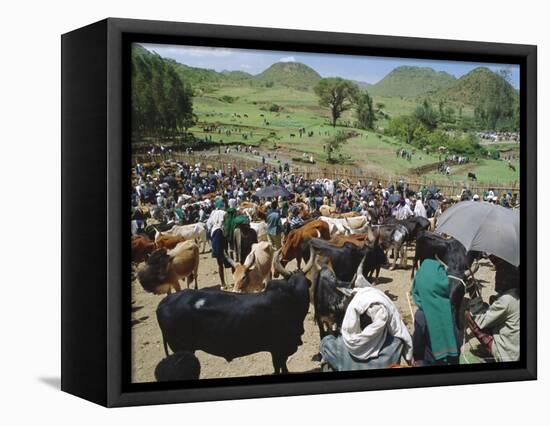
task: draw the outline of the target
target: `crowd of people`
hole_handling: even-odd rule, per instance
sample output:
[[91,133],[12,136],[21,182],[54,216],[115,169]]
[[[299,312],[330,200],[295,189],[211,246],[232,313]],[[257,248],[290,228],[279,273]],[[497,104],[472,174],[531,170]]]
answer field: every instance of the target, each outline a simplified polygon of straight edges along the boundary
[[[268,239],[274,249],[280,248],[285,231],[300,228],[305,222],[300,204],[308,205],[309,217],[317,217],[322,206],[329,206],[338,214],[354,212],[358,215],[366,216],[371,224],[383,224],[391,217],[401,221],[411,217],[436,218],[455,202],[467,200],[492,203],[511,208],[519,203],[517,194],[507,191],[497,194],[492,188],[481,194],[473,193],[465,187],[455,196],[444,196],[438,188],[425,186],[414,191],[404,180],[384,185],[378,181],[336,181],[328,179],[309,180],[286,169],[270,170],[265,166],[245,171],[234,168],[229,173],[195,164],[168,161],[161,164],[136,164],[133,170],[132,207],[132,231],[137,234],[147,226],[147,218],[143,215],[144,207],[149,207],[152,217],[161,223],[171,221],[178,224],[205,223],[212,250],[211,254],[217,261],[222,287],[226,287],[224,269],[230,267],[225,255],[229,238],[239,220],[251,220],[237,210],[242,203],[251,202],[264,207]],[[411,365],[458,364],[462,342],[451,304],[446,270],[439,261],[425,260],[416,274],[411,293],[417,308],[414,318],[414,331],[410,335],[392,301],[379,290],[359,289],[346,312],[340,337],[328,336],[321,342],[321,355],[334,371],[363,368],[369,360],[369,368],[388,367],[398,363],[401,356]],[[487,304],[473,296],[466,317],[469,328],[480,343],[482,355],[498,361],[513,361],[519,358],[519,277],[516,268],[492,256],[491,260],[496,270],[495,295]],[[270,185],[283,186],[292,196],[266,199],[258,197],[257,192]]]

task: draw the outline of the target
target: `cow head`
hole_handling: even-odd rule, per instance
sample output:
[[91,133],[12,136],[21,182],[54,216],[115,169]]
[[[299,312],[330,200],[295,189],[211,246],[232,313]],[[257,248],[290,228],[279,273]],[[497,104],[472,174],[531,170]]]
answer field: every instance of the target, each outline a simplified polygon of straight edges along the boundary
[[167,253],[166,249],[158,249],[151,254],[146,262],[138,271],[138,279],[145,291],[153,293],[158,293],[157,288],[168,281],[170,272],[171,258]]
[[225,252],[224,255],[226,260],[231,266],[234,270],[233,275],[234,283],[234,292],[241,292],[245,290],[248,286],[250,282],[250,274],[254,271],[256,267],[255,256],[253,250],[246,259],[244,263],[236,262],[232,259]]
[[[293,273],[285,269],[281,263],[281,248],[275,252],[273,260],[273,268],[275,272],[281,275],[286,279],[289,279]],[[310,246],[310,257],[307,263],[302,270],[303,275],[307,275],[312,269],[315,263],[315,251]],[[309,279],[308,281],[308,286],[311,284]]]

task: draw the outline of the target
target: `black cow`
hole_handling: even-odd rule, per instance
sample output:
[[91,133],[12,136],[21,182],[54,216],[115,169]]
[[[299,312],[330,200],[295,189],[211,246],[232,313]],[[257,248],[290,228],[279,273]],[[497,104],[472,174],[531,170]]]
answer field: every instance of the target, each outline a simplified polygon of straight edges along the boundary
[[172,354],[160,361],[156,367],[154,372],[156,380],[160,382],[169,381],[192,380],[199,380],[201,367],[198,359],[193,353],[185,351]]
[[462,278],[467,270],[468,271],[474,260],[480,256],[480,252],[467,252],[464,246],[457,240],[453,238],[444,238],[437,234],[427,231],[423,231],[418,236],[416,242],[416,249],[415,256],[411,273],[411,278],[413,277],[419,263],[428,258],[433,259],[438,259],[447,265],[449,271],[452,271]]
[[[329,332],[336,332],[341,326],[348,305],[352,298],[351,291],[354,287],[357,279],[360,276],[364,277],[363,273],[366,257],[363,257],[354,275],[350,281],[345,281],[339,280],[331,269],[324,265],[315,276],[312,287],[312,295],[314,310],[314,319],[318,326],[321,341]],[[321,356],[319,353],[313,356],[313,360],[318,361]]]
[[202,290],[185,290],[168,296],[160,302],[157,311],[157,319],[163,335],[165,352],[168,353],[168,345],[174,352],[202,350],[213,355],[222,357],[229,361],[235,358],[263,351],[271,353],[275,374],[288,373],[286,362],[302,343],[301,337],[304,332],[303,323],[309,308],[309,282],[305,275],[313,265],[314,255],[302,271],[291,273],[281,267],[278,252],[275,259],[274,266],[286,279],[269,281],[263,292],[247,294]]
[[244,263],[244,261],[250,252],[253,244],[258,242],[257,235],[256,231],[251,228],[249,224],[242,224],[234,230],[234,235],[233,235],[235,255],[235,261],[242,263]]
[[464,246],[457,240],[453,238],[446,238],[428,231],[424,231],[418,235],[416,243],[416,250],[411,277],[412,278],[419,263],[426,259],[440,260],[446,266],[449,279],[449,295],[453,312],[457,324],[460,324],[460,307],[465,294],[465,283],[469,278],[471,274],[470,269],[474,260],[479,259],[482,253],[474,251],[467,252]]
[[475,174],[471,172],[468,172],[467,177],[473,181],[477,181],[477,178]]
[[377,282],[381,266],[388,262],[383,249],[379,244],[376,238],[372,245],[366,244],[361,248],[352,243],[346,242],[342,247],[338,247],[331,243],[325,240],[317,238],[311,238],[303,243],[302,250],[304,252],[304,244],[309,246],[315,250],[315,252],[329,259],[333,270],[334,270],[338,279],[345,281],[350,281],[353,277],[362,259],[365,258],[362,272],[370,279],[376,271],[375,282]]
[[403,220],[398,220],[392,217],[386,219],[385,224],[389,225],[394,224],[399,224],[403,226],[407,229],[407,234],[405,242],[410,242],[415,241],[418,234],[423,231],[427,231],[430,226],[430,222],[426,218],[419,216],[414,216]]

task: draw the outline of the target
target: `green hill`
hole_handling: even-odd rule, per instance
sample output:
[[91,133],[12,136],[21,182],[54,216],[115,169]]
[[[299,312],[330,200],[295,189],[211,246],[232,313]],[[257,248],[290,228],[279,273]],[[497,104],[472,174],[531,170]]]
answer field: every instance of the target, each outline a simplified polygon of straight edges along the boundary
[[253,77],[252,75],[246,72],[242,71],[234,71],[224,70],[220,73],[228,79],[235,81],[240,81],[249,79]]
[[485,99],[489,98],[497,91],[509,96],[516,101],[519,101],[518,93],[514,87],[500,75],[485,67],[478,67],[457,80],[455,84],[448,88],[439,91],[436,95],[447,100],[454,101],[473,106],[482,104]]
[[456,80],[453,76],[445,72],[437,72],[431,68],[425,67],[402,66],[394,69],[381,80],[369,88],[369,93],[376,96],[395,97],[413,97],[427,93],[441,90],[452,86]]
[[253,78],[252,81],[257,84],[264,85],[268,85],[272,84],[288,86],[304,90],[306,90],[314,86],[321,78],[321,77],[316,71],[304,64],[296,62],[279,62],[272,65],[264,71]]

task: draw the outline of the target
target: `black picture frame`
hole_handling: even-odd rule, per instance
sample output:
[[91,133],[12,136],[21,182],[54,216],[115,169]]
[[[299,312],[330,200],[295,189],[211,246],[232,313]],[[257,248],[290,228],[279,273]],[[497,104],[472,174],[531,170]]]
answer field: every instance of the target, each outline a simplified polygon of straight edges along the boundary
[[[62,390],[108,407],[279,396],[511,381],[536,379],[537,295],[536,167],[537,137],[537,46],[525,45],[306,31],[122,19],[110,18],[62,35],[62,46]],[[129,119],[129,44],[134,41],[277,50],[339,53],[425,59],[438,59],[515,64],[520,65],[521,149],[521,272],[522,276],[521,321],[521,355],[519,362],[323,374],[302,374],[205,380],[185,383],[129,383],[129,335],[130,331],[129,274],[129,170],[130,166]],[[80,220],[86,211],[86,227]]]

